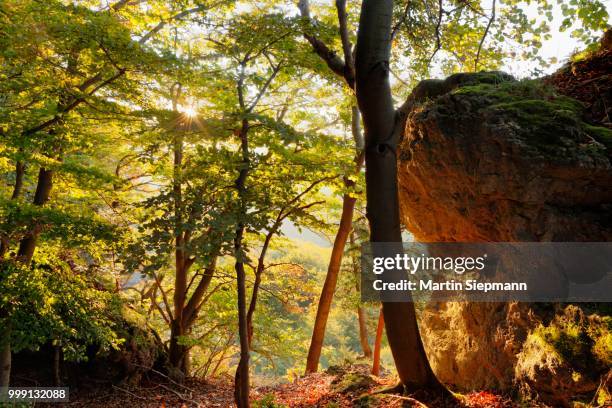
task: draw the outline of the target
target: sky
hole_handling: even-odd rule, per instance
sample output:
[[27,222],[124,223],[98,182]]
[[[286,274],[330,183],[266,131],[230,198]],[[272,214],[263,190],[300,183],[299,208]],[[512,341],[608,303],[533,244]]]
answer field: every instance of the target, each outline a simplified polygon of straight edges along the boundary
[[[544,59],[549,60],[554,57],[558,60],[544,71],[547,74],[553,73],[568,61],[572,54],[584,48],[584,45],[576,39],[571,37],[571,28],[563,32],[559,32],[558,28],[563,18],[560,7],[555,3],[553,10],[553,21],[551,24],[551,39],[543,42],[540,50],[540,54]],[[532,71],[536,64],[520,60],[504,64],[503,70],[518,77],[527,77]],[[531,18],[541,19],[535,7],[526,7],[528,17]],[[609,12],[612,16],[612,0],[604,0],[603,3]],[[608,21],[608,25],[612,25],[612,17]]]

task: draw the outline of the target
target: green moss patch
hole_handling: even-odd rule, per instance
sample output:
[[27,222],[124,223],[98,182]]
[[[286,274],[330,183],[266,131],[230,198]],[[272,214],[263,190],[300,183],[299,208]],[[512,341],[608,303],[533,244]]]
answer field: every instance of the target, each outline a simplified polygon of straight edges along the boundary
[[583,328],[576,324],[572,323],[563,326],[551,325],[547,327],[541,326],[534,331],[533,335],[539,338],[542,342],[551,346],[558,355],[564,361],[580,363],[587,360],[593,343]]
[[607,151],[612,151],[612,130],[604,127],[599,126],[595,126],[586,124],[584,127],[587,132],[599,142],[605,146],[609,150]]
[[349,372],[341,376],[335,380],[332,384],[332,388],[333,392],[344,394],[349,393],[363,392],[376,385],[376,383],[371,377],[371,376],[360,373]]
[[[549,346],[562,360],[580,368],[587,369],[593,365],[612,368],[612,317],[594,314],[587,317],[582,316],[582,312],[576,312],[581,318],[572,319],[565,317],[552,322],[547,326],[539,326],[530,334],[542,344]],[[576,306],[569,306],[566,310],[571,312]]]
[[581,102],[569,97],[557,94],[554,88],[538,80],[504,81],[492,83],[488,80],[477,84],[461,86],[453,91],[453,95],[462,95],[470,98],[470,102],[480,109],[489,111],[501,119],[509,120],[518,125],[518,129],[528,143],[539,147],[564,145],[564,138],[587,144],[589,140],[589,136],[601,144],[601,150],[610,149],[612,145],[612,131],[606,128],[589,124],[583,121],[584,107]]

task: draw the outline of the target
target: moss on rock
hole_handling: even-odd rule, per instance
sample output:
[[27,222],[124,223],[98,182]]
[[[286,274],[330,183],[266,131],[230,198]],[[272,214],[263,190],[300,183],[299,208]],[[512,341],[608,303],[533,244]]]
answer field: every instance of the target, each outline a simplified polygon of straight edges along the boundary
[[603,151],[612,147],[612,131],[604,127],[592,125],[583,120],[584,105],[577,100],[557,93],[553,87],[539,80],[512,81],[506,80],[496,83],[485,81],[471,85],[461,86],[454,90],[453,94],[466,96],[480,101],[479,108],[487,110],[501,118],[513,120],[521,133],[526,136],[525,140],[531,144],[542,148],[546,146],[564,145],[563,137],[570,137],[579,142],[586,143],[595,141],[601,144],[599,150]]
[[516,368],[516,377],[524,394],[529,396],[535,389],[540,396],[548,394],[547,400],[554,401],[562,406],[566,406],[569,399],[590,401],[600,382],[600,377],[612,368],[612,339],[611,332],[612,318],[597,314],[585,315],[584,311],[576,305],[569,305],[549,323],[539,325],[529,334],[519,356]]
[[365,374],[357,372],[348,372],[343,375],[339,376],[332,384],[332,390],[335,392],[344,394],[347,393],[364,392],[376,384],[370,375]]
[[546,326],[542,325],[535,329],[530,335],[533,340],[537,341],[545,347],[549,347],[563,361],[584,369],[592,369],[597,366],[603,369],[612,367],[612,317],[595,314],[585,316],[582,309],[573,305],[569,305],[563,314]]

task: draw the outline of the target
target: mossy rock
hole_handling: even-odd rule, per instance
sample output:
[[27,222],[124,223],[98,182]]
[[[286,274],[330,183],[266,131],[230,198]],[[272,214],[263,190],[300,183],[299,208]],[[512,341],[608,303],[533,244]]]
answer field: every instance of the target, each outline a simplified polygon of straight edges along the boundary
[[570,363],[574,367],[591,370],[595,367],[612,368],[612,317],[595,314],[585,316],[583,310],[571,304],[565,310],[564,315],[560,316],[548,326],[539,326],[530,336],[550,347],[562,360]]
[[419,103],[427,101],[448,93],[460,87],[473,86],[477,86],[481,84],[496,85],[506,82],[515,82],[516,80],[511,75],[498,71],[482,71],[475,73],[460,73],[454,74],[443,80],[437,79],[429,79],[421,81],[414,89],[408,99],[408,103]]
[[[485,123],[489,126],[497,127],[496,133],[504,130],[513,136],[515,143],[524,147],[525,156],[544,157],[558,161],[576,161],[585,163],[608,162],[612,154],[612,130],[586,122],[584,118],[585,107],[580,101],[560,94],[551,86],[540,80],[524,80],[518,81],[507,75],[496,72],[483,72],[472,74],[456,74],[444,80],[427,80],[419,84],[408,99],[404,108],[414,115],[416,121],[434,114],[441,128],[447,128],[450,133],[456,132],[458,127],[467,126],[471,123]],[[408,154],[403,160],[409,158]]]
[[332,382],[331,391],[342,394],[351,394],[364,392],[375,386],[378,383],[369,375],[356,372],[348,372],[343,375],[341,375]]
[[145,320],[137,313],[128,308],[124,308],[121,315],[115,322],[115,332],[123,341],[117,350],[102,351],[96,348],[91,348],[88,362],[83,365],[76,365],[77,371],[84,370],[86,375],[99,381],[134,385],[140,382],[143,375],[153,369],[166,372],[167,362],[167,352],[163,343],[155,331],[146,325]]
[[588,133],[607,148],[609,152],[612,151],[612,130],[604,127],[586,124],[584,127],[587,132]]
[[600,377],[607,374],[612,367],[612,317],[595,314],[586,315],[582,309],[575,305],[569,305],[548,324],[539,326],[529,334],[519,356],[516,371],[517,379],[524,394],[535,393],[551,402],[565,403],[571,399],[575,401],[591,401],[600,382]]
[[345,373],[347,370],[347,368],[339,365],[330,365],[325,371],[326,374],[333,375],[339,375]]
[[489,113],[489,116],[499,121],[510,121],[516,124],[516,128],[527,143],[542,150],[552,150],[556,147],[565,147],[568,143],[568,139],[576,143],[587,144],[597,141],[594,149],[604,153],[612,147],[612,130],[587,123],[583,120],[584,106],[581,102],[569,97],[557,94],[553,87],[538,80],[531,80],[515,81],[507,80],[496,83],[484,82],[459,86],[452,93],[460,97],[467,97],[476,108]]

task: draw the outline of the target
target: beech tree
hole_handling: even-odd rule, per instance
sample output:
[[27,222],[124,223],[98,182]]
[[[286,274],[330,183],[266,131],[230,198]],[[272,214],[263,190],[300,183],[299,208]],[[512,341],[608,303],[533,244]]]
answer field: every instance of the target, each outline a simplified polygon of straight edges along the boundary
[[[389,7],[390,27],[384,41],[389,43],[387,63],[388,74],[393,76],[397,93],[404,96],[420,79],[427,78],[435,67],[445,73],[486,69],[497,69],[505,58],[516,54],[516,49],[521,49],[521,58],[536,61],[544,67],[551,61],[544,61],[538,54],[542,40],[550,39],[550,26],[553,20],[552,5],[547,1],[538,1],[533,4],[544,18],[540,21],[528,18],[526,12],[517,1],[506,2],[502,7],[498,3],[437,1],[395,1]],[[345,0],[336,0],[334,10],[323,8],[323,17],[318,19],[312,15],[308,0],[300,0],[297,5],[305,22],[303,35],[314,51],[326,64],[329,70],[341,80],[351,93],[355,91],[356,81],[355,50],[352,45],[354,37],[349,26],[353,20]],[[322,290],[306,365],[306,373],[317,371],[325,334],[325,329],[342,260],[342,253],[347,239],[354,206],[354,198],[349,195],[344,198],[344,209],[334,244],[324,285]],[[564,17],[560,29],[573,29],[573,34],[588,43],[593,43],[596,37],[592,34],[605,27],[605,7],[598,2],[581,7],[571,1],[562,5]],[[401,108],[392,120],[397,120],[392,148],[393,152],[403,132],[404,115]],[[568,17],[578,8],[581,10],[577,24]],[[329,34],[335,32],[340,39],[335,39]],[[376,96],[368,93],[362,100]],[[339,44],[340,51],[336,51],[333,44]],[[390,48],[392,43],[399,44],[394,48]],[[335,18],[337,26],[330,24]],[[370,103],[379,103],[377,98]],[[390,81],[387,87],[392,88]]]

